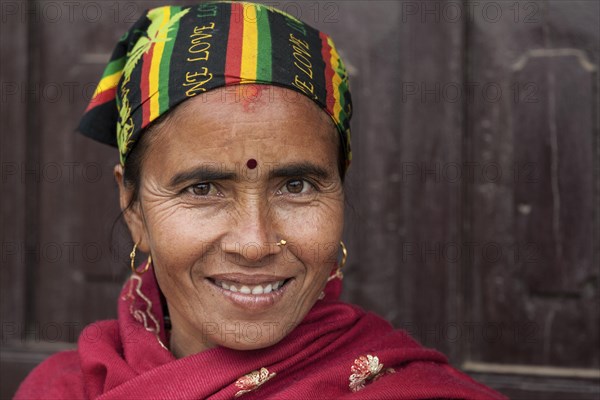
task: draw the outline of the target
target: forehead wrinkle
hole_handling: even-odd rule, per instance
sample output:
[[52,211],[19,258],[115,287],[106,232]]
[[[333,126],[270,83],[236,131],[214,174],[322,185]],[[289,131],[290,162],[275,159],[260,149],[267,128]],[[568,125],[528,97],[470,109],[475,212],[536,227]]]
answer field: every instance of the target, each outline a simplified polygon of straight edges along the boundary
[[[242,113],[240,102],[230,102],[231,107],[215,107],[215,103],[220,104],[225,103],[214,98],[210,98],[203,104],[196,98],[189,99],[172,110],[168,117],[155,128],[160,131],[156,139],[163,142],[154,148],[163,145],[196,149],[199,144],[204,149],[232,150],[232,147],[244,148],[262,140],[276,141],[281,145],[298,146],[304,148],[314,146],[315,142],[324,139],[335,146],[339,143],[339,134],[329,115],[310,99],[300,96],[301,101],[287,102],[281,98],[274,101],[274,108],[280,112],[269,112],[265,109],[256,113],[256,118],[246,119],[248,114]],[[245,156],[265,156],[262,146],[257,153]],[[210,140],[202,134],[210,129]],[[294,134],[286,134],[287,129],[294,130]],[[172,131],[172,134],[162,134],[162,131]],[[167,143],[174,138],[176,143]],[[193,133],[186,135],[185,131]]]
[[[228,93],[225,93],[225,101],[223,101],[223,92],[220,97],[210,96],[210,92],[206,92],[184,101],[168,112],[170,114],[167,122],[172,125],[188,124],[189,118],[185,118],[190,112],[192,116],[196,116],[200,114],[207,114],[212,123],[217,124],[226,129],[228,125],[222,123],[220,118],[210,118],[216,115],[224,114],[225,120],[236,121],[248,114],[243,111],[243,105],[241,101],[237,100]],[[268,101],[257,114],[261,112],[266,108],[273,106],[282,111],[293,105],[298,106],[302,109],[301,113],[305,115],[308,114],[314,117],[310,119],[318,126],[320,122],[334,130],[337,134],[337,129],[333,121],[326,111],[309,98],[290,89],[275,86],[271,86],[268,91],[273,90],[275,94],[272,98],[270,96]],[[252,121],[244,121],[244,123],[268,124],[281,121],[288,122],[297,118],[291,118],[280,113],[274,113],[267,119]],[[215,104],[224,105],[228,105],[225,107],[218,107],[208,113],[203,113],[202,104],[211,105]],[[294,94],[293,102],[283,94],[289,92]],[[213,89],[212,92],[224,91],[226,88]],[[299,114],[299,110],[292,110],[287,113]],[[197,105],[197,109],[192,112],[188,109]],[[237,105],[237,110],[231,110],[236,108]]]

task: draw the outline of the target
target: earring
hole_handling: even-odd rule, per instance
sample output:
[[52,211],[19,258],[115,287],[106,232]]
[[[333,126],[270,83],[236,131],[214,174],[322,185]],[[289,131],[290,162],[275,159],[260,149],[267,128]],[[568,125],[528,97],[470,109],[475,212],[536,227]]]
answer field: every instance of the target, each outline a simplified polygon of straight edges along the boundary
[[328,282],[336,278],[343,279],[343,274],[342,269],[345,265],[347,259],[347,255],[348,255],[346,247],[342,240],[341,242],[340,240],[340,244],[342,252],[342,259],[338,265],[338,268],[337,268],[335,273],[328,278]]
[[275,244],[278,246],[285,246],[287,243],[287,241],[283,239],[280,240],[280,241]]
[[130,258],[131,262],[130,267],[133,273],[134,273],[140,276],[147,272],[152,262],[152,258],[149,254],[147,262],[145,266],[142,270],[137,270],[135,266],[135,259],[136,251],[138,244],[139,243],[135,243],[133,247],[132,251],[130,254]]

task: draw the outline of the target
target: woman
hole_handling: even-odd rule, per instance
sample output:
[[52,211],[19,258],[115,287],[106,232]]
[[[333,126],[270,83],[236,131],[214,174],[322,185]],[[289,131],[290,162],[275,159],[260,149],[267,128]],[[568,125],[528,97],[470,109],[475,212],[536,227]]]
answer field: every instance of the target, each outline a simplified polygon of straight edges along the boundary
[[[328,36],[275,9],[248,3],[219,2],[190,7],[163,7],[150,10],[121,39],[81,123],[83,134],[119,148],[121,163],[113,170],[120,189],[120,203],[134,243],[131,255],[132,274],[118,299],[118,320],[98,322],[87,327],[80,336],[77,351],[56,354],[33,371],[19,389],[16,398],[282,398],[503,398],[448,365],[444,355],[420,346],[403,331],[396,331],[379,317],[338,301],[346,250],[341,240],[344,202],[343,179],[351,159],[349,125],[352,109],[345,68]],[[136,268],[135,258],[141,251],[148,259]],[[342,261],[335,262],[341,247]]]

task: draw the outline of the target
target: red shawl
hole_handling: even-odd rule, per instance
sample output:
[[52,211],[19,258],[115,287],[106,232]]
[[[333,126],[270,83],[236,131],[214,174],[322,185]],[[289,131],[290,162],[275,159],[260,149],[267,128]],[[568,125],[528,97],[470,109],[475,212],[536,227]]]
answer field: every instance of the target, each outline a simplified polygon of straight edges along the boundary
[[299,326],[280,342],[264,350],[239,351],[218,347],[177,360],[162,344],[168,343],[164,327],[158,287],[151,269],[142,277],[132,276],[125,284],[118,302],[118,320],[101,321],[87,326],[79,338],[77,351],[62,352],[52,356],[37,367],[20,386],[15,399],[85,398],[106,399],[149,398],[172,399],[232,399],[240,396],[244,399],[330,399],[334,398],[397,399],[449,398],[458,399],[504,399],[501,395],[482,385],[447,364],[447,359],[438,352],[421,346],[403,331],[395,330],[382,318],[337,300],[341,289],[340,281],[335,279],[328,284],[324,298],[318,301]]

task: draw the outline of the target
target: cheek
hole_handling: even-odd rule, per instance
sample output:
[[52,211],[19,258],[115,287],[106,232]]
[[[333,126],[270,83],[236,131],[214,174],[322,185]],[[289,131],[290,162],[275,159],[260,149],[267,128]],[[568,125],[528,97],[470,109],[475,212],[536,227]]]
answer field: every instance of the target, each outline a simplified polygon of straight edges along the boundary
[[306,266],[309,275],[327,276],[336,259],[337,251],[343,228],[343,200],[330,200],[296,210],[283,209],[279,211],[279,218],[281,222],[281,232],[282,238],[288,240],[290,244],[287,249]]
[[228,225],[226,216],[219,213],[208,213],[201,209],[179,204],[169,204],[165,203],[149,208],[146,214],[146,226],[158,283],[167,300],[171,311],[183,315],[188,322],[197,325],[209,318],[206,305],[212,304],[213,298],[198,286],[199,282],[194,274],[202,274],[206,262],[214,261],[219,255],[219,239]]
[[172,273],[187,269],[200,260],[207,257],[216,252],[215,242],[223,233],[227,225],[226,218],[220,214],[209,216],[197,209],[176,205],[152,208],[147,214],[146,220],[147,232],[155,263]]

